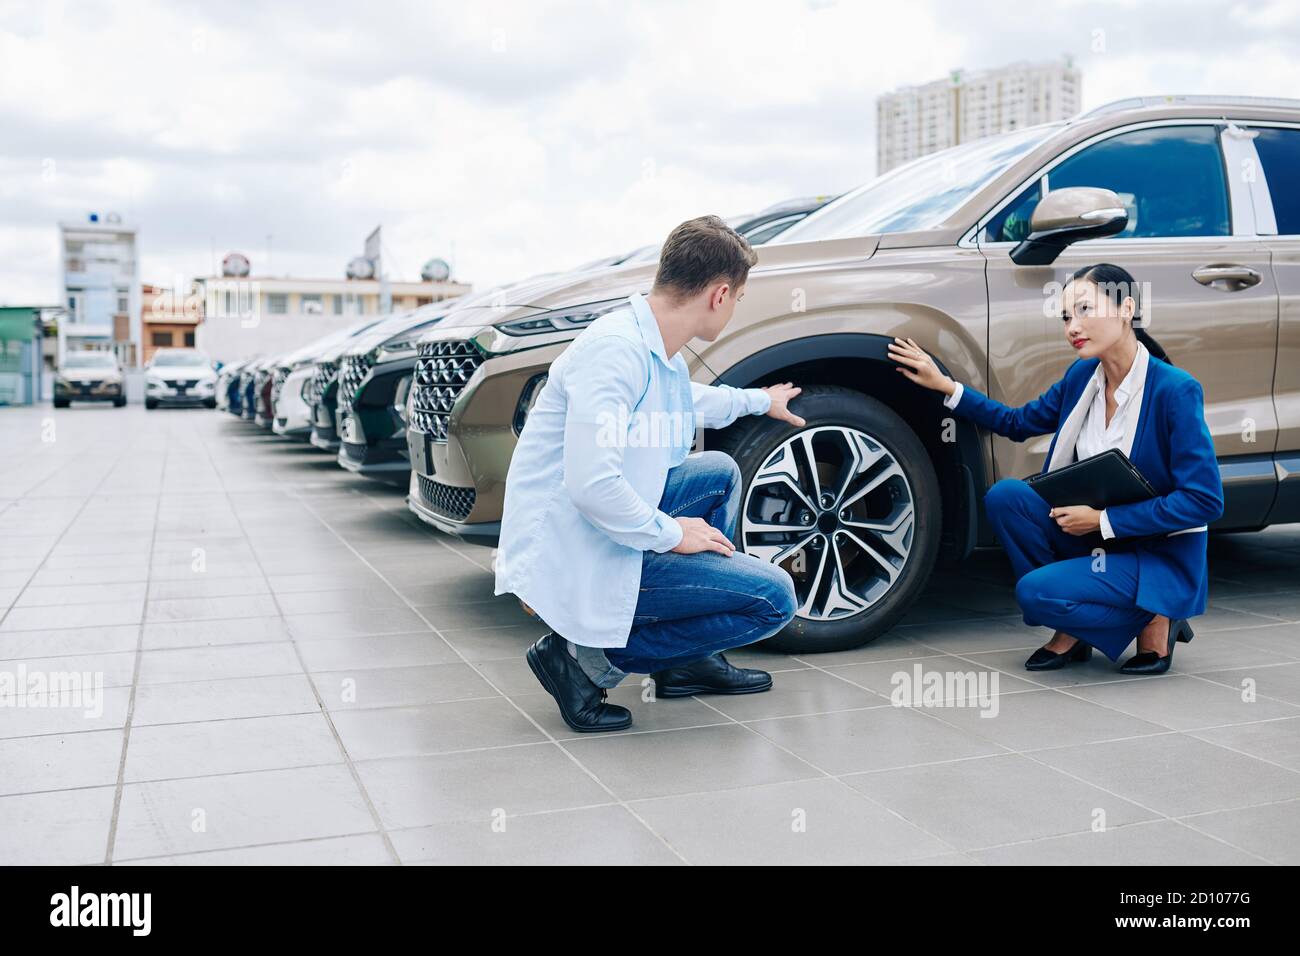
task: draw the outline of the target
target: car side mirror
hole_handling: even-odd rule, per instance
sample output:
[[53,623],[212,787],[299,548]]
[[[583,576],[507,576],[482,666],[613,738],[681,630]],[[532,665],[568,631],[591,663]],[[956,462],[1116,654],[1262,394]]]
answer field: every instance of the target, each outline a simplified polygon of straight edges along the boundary
[[1128,214],[1116,193],[1109,189],[1089,187],[1069,187],[1051,191],[1036,205],[1031,217],[1029,235],[1012,250],[1009,257],[1018,265],[1051,265],[1068,245],[1081,240],[1106,237],[1124,231],[1128,222]]

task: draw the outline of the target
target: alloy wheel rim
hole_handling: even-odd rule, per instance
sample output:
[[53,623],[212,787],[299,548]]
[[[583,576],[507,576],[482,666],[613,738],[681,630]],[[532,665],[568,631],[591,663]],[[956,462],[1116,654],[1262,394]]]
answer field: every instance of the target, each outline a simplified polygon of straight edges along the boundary
[[747,553],[785,568],[794,580],[798,603],[797,618],[819,622],[841,620],[865,613],[891,590],[903,571],[914,542],[915,502],[912,488],[895,456],[878,440],[864,431],[846,426],[820,426],[796,433],[777,447],[756,472],[745,493],[741,517],[741,548]]

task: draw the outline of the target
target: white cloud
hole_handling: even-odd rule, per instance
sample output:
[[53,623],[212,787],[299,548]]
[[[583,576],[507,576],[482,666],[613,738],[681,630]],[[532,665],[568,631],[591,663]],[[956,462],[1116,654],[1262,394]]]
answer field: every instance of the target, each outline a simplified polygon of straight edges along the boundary
[[[338,276],[373,224],[383,222],[392,268],[412,278],[427,257],[455,255],[458,275],[482,285],[563,267],[657,239],[682,218],[708,211],[734,215],[794,195],[847,189],[870,177],[874,167],[874,100],[885,90],[967,69],[1074,54],[1083,68],[1085,105],[1150,92],[1235,92],[1282,95],[1300,88],[1297,16],[1289,4],[1215,4],[1190,17],[1172,3],[1040,3],[1025,17],[1023,4],[981,5],[922,0],[899,4],[760,2],[385,4],[239,2],[182,4],[143,0],[131,3],[0,3],[0,301],[56,301],[60,295],[55,221],[113,209],[140,225],[144,278],[169,283],[175,274],[206,273],[228,248],[248,252],[257,272]],[[1093,52],[1098,29],[1106,49]]]

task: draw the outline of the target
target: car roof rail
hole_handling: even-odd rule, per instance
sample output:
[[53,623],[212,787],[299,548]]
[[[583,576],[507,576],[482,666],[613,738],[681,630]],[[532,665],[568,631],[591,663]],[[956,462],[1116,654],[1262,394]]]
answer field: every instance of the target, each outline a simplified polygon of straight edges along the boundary
[[1155,106],[1180,105],[1198,105],[1228,107],[1249,106],[1300,109],[1300,99],[1279,97],[1237,96],[1222,96],[1198,94],[1143,96],[1125,98],[1113,101],[1076,115],[1075,120],[1126,110]]

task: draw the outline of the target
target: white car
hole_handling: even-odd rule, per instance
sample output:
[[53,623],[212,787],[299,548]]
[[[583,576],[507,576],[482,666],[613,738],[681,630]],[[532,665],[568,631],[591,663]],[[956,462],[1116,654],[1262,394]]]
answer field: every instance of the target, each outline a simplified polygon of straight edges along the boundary
[[161,348],[155,352],[145,370],[145,407],[152,410],[162,405],[186,406],[201,405],[215,409],[217,375],[211,360],[206,354],[190,348]]

